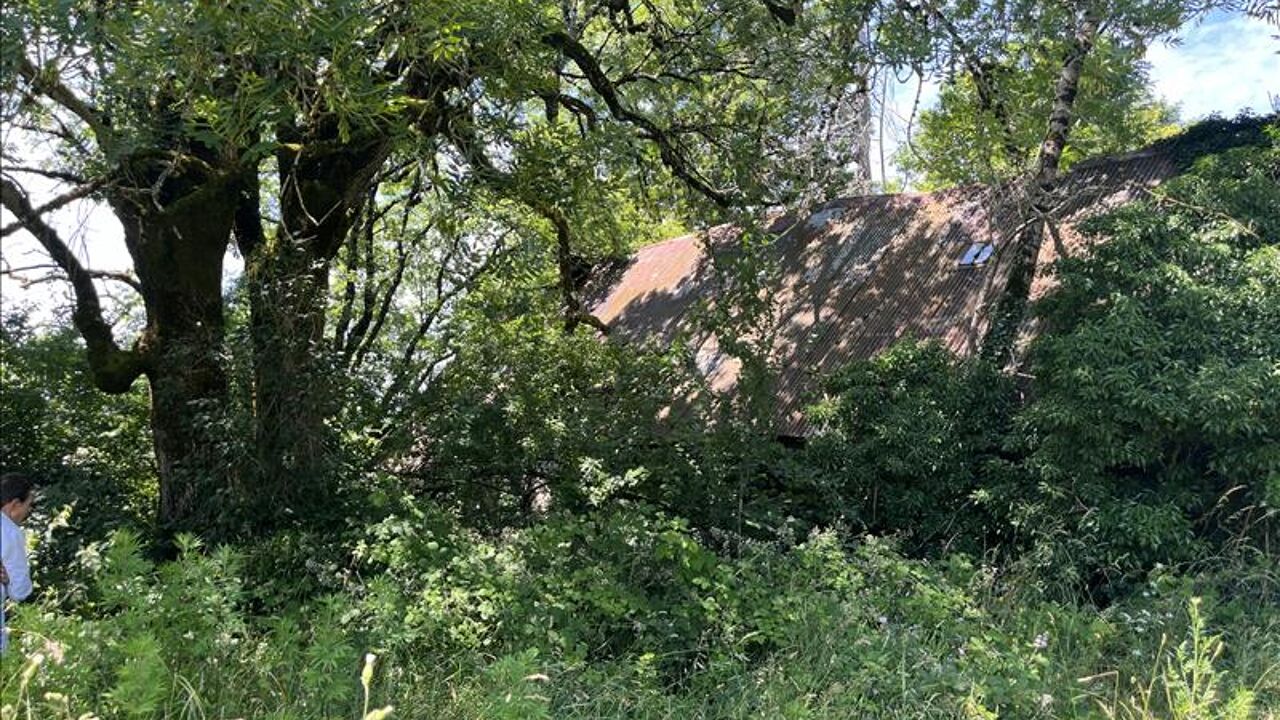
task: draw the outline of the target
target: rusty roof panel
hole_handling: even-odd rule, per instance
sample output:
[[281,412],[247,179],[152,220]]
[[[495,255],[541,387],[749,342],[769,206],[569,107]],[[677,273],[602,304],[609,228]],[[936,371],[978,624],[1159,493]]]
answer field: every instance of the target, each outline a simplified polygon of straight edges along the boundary
[[[933,339],[961,357],[977,351],[988,327],[990,311],[1004,289],[1014,257],[1012,237],[1023,214],[1001,193],[978,186],[925,194],[877,195],[837,199],[819,206],[803,216],[775,219],[770,229],[781,233],[763,251],[775,270],[760,291],[771,293],[773,313],[769,320],[774,362],[780,371],[775,383],[777,434],[800,437],[810,432],[802,411],[820,387],[819,378],[854,360],[869,358],[902,338]],[[696,327],[694,308],[700,303],[714,303],[719,292],[712,268],[718,258],[736,251],[737,232],[723,225],[703,235],[689,235],[640,249],[592,310],[624,340],[669,344],[683,331],[691,338],[698,366],[714,391],[729,391],[737,384],[739,362],[720,349],[718,339]],[[1063,242],[1069,252],[1087,242],[1073,227],[1083,217],[1125,201],[1177,171],[1169,153],[1139,153],[1125,158],[1088,164],[1064,178]],[[1042,244],[1032,293],[1038,297],[1052,285],[1046,269],[1058,255],[1051,241]],[[961,266],[960,260],[974,243],[992,244],[991,256],[980,266]]]

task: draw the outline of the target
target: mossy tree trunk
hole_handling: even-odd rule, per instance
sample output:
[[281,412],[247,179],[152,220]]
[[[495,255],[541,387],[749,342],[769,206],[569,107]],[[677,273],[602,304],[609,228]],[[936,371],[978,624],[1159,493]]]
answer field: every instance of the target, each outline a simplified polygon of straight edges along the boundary
[[343,143],[319,142],[286,129],[279,132],[284,144],[276,159],[279,169],[281,222],[269,235],[260,228],[237,231],[237,240],[246,259],[246,285],[249,299],[253,365],[254,468],[248,475],[256,511],[248,518],[264,530],[295,521],[328,501],[335,469],[327,420],[333,412],[335,387],[331,348],[324,338],[331,265],[361,209],[373,176],[386,158],[386,144],[381,139]]
[[230,177],[204,172],[152,166],[127,169],[132,189],[111,194],[110,201],[122,223],[146,310],[147,326],[134,348],[144,357],[143,371],[150,384],[152,430],[159,477],[158,522],[167,533],[205,530],[217,521],[218,491],[228,480],[233,470],[218,460],[227,441],[220,428],[227,398],[227,381],[223,361],[224,318],[221,282],[224,255],[229,241],[237,188]]

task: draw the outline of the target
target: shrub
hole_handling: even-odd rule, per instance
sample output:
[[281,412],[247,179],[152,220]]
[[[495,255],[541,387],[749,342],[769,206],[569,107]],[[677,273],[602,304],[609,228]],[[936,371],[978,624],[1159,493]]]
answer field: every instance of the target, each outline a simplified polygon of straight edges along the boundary
[[1268,145],[1231,150],[1198,160],[1191,172],[1164,185],[1147,198],[1092,221],[1087,229],[1105,240],[1059,264],[1060,287],[1037,307],[1048,331],[1034,345],[1031,370],[1035,377],[1035,400],[1018,418],[1017,441],[1024,453],[1026,526],[1045,544],[1050,571],[1089,582],[1105,598],[1158,563],[1187,562],[1207,556],[1245,533],[1259,537],[1275,524],[1280,470],[1280,334],[1275,331],[1280,311],[1280,153],[1273,126]]
[[989,463],[999,455],[1014,406],[1013,387],[1007,378],[982,360],[958,361],[939,345],[902,343],[870,360],[854,363],[833,377],[826,388],[830,398],[813,409],[812,416],[822,429],[811,445],[807,456],[828,478],[834,506],[851,520],[876,533],[904,533],[912,547],[920,550],[950,547],[980,551],[999,529],[999,523],[974,501]]

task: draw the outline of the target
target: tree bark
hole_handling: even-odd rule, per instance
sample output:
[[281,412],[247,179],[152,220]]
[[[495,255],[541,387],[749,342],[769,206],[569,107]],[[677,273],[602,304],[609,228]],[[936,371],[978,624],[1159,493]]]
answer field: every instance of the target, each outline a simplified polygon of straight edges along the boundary
[[301,150],[286,148],[279,153],[281,222],[270,238],[259,236],[246,250],[246,277],[250,306],[250,332],[254,355],[253,396],[255,467],[245,478],[254,484],[248,521],[264,531],[293,522],[327,500],[327,482],[333,478],[332,443],[327,422],[334,408],[333,351],[324,336],[331,264],[357,219],[374,176],[387,157],[387,146],[383,138],[339,144],[311,143],[282,129],[281,140]]
[[1083,67],[1096,41],[1098,22],[1091,14],[1086,13],[1077,27],[1056,82],[1054,100],[1045,137],[1040,148],[1034,185],[1036,191],[1035,200],[1039,205],[1037,209],[1047,210],[1046,201],[1055,188],[1063,152],[1066,146]]
[[95,385],[106,393],[127,393],[137,378],[145,374],[150,384],[151,416],[159,484],[158,523],[165,537],[178,532],[208,530],[217,519],[215,496],[227,469],[217,455],[228,439],[219,431],[218,414],[225,408],[226,380],[221,359],[224,324],[221,291],[222,265],[235,207],[235,186],[202,170],[183,170],[179,161],[127,160],[116,185],[106,194],[122,225],[146,311],[147,325],[131,349],[121,349],[103,315],[91,272],[84,268],[55,230],[44,221],[15,184],[3,181],[3,202],[42,245],[70,280],[77,300],[72,319],[85,340],[88,361]]
[[262,528],[275,527],[301,512],[304,501],[314,498],[327,474],[324,461],[328,455],[324,420],[329,414],[328,352],[322,341],[329,261],[314,256],[279,233],[246,264],[246,278],[250,307],[250,334],[253,351],[253,435],[255,464],[245,479],[253,484],[254,505],[246,520]]
[[1083,67],[1096,42],[1099,23],[1091,10],[1086,10],[1074,28],[1054,89],[1054,99],[1045,136],[1039,151],[1036,172],[1025,185],[1029,211],[1021,234],[1013,240],[1015,254],[1005,292],[998,306],[983,345],[985,355],[1004,363],[1017,364],[1020,360],[1015,346],[1019,327],[1025,315],[1038,259],[1052,206],[1052,197],[1057,187],[1062,154],[1067,144]]
[[223,260],[231,232],[237,188],[230,180],[194,172],[195,178],[179,172],[165,179],[165,170],[152,169],[147,176],[161,172],[154,188],[114,194],[110,201],[124,227],[126,244],[133,260],[149,321],[137,345],[147,354],[145,372],[150,384],[152,429],[159,476],[158,522],[165,533],[209,531],[218,521],[219,494],[226,486],[230,469],[224,459],[229,438],[220,430],[226,400],[227,382],[222,358],[224,325],[221,285]]

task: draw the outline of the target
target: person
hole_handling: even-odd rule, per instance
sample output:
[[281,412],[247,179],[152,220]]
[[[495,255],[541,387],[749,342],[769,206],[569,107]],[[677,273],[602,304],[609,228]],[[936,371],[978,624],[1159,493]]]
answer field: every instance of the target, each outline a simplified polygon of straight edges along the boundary
[[4,605],[8,600],[23,601],[31,594],[32,587],[26,551],[26,536],[21,526],[30,514],[34,502],[33,483],[28,476],[18,473],[4,473],[0,478],[0,653],[7,647],[8,630],[5,624]]

